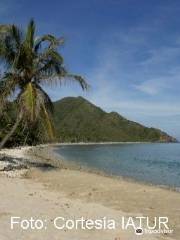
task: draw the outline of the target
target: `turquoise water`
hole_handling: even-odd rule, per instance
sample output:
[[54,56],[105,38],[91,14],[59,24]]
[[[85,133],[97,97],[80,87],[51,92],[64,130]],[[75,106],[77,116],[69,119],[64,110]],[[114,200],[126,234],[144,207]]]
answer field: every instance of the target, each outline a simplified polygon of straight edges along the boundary
[[68,161],[77,163],[82,166],[99,170],[112,175],[122,176],[145,182],[150,183],[157,185],[163,185],[179,189],[180,187],[180,144],[178,143],[169,144],[155,143],[147,143],[145,144],[118,144],[110,145],[112,144],[102,145],[75,145],[59,146],[55,148],[55,151],[59,153],[64,159]]

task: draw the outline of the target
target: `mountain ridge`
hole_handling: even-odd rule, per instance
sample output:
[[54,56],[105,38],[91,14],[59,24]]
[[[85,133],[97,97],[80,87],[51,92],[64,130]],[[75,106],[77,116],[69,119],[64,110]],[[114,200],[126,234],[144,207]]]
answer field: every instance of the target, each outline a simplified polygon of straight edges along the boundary
[[155,128],[150,127],[146,127],[141,124],[127,119],[122,116],[118,113],[113,111],[109,113],[80,96],[78,97],[66,97],[53,103],[55,111],[54,116],[55,127],[58,141],[81,142],[79,141],[88,142],[178,142],[175,138],[160,130]]

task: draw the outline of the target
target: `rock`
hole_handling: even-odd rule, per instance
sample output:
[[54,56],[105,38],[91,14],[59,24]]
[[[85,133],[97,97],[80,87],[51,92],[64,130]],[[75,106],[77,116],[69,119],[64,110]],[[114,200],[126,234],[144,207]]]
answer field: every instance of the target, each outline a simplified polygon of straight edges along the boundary
[[8,177],[22,177],[26,175],[28,170],[28,168],[27,164],[24,164],[22,160],[5,156],[0,156],[0,170],[1,174],[2,174]]

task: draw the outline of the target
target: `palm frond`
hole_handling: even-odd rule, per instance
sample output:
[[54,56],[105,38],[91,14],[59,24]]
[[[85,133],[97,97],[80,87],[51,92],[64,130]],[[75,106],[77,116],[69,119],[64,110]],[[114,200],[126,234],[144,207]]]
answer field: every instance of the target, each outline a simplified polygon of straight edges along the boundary
[[81,88],[84,90],[89,90],[90,88],[90,86],[83,77],[79,76],[81,75],[69,74],[67,73],[65,76],[65,78],[69,79],[76,82],[80,84]]
[[0,34],[5,33],[7,33],[8,32],[10,27],[12,26],[8,24],[0,24]]
[[50,48],[51,49],[47,49],[44,53],[40,55],[40,62],[44,62],[45,60],[45,62],[50,60],[54,62],[55,63],[59,64],[63,64],[64,60],[62,56],[56,51],[55,50]]
[[31,82],[29,83],[28,83],[24,89],[22,89],[17,98],[17,102],[19,107],[24,114],[23,114],[26,119],[32,123],[36,121],[37,117],[36,99],[37,96],[35,87],[34,86]]
[[2,108],[3,106],[6,102],[8,97],[11,97],[12,95],[15,91],[18,86],[17,84],[19,80],[19,76],[18,76],[15,74],[10,73],[6,73],[4,77],[1,79],[0,80],[0,103]]
[[36,84],[35,86],[36,90],[37,97],[36,100],[36,110],[38,114],[38,120],[40,121],[41,125],[41,127],[44,127],[44,134],[45,136],[47,132],[47,137],[45,138],[52,139],[50,140],[54,139],[55,135],[53,121],[52,116],[54,108],[51,100],[47,94],[40,86]]
[[22,33],[20,29],[14,25],[12,25],[10,29],[10,34],[11,40],[15,42],[17,49],[19,49],[21,44],[22,38]]
[[37,69],[37,73],[39,74],[41,79],[45,76],[45,77],[50,76],[52,76],[51,77],[55,75],[56,76],[62,74],[64,74],[63,61],[64,61],[62,56],[57,52],[51,49],[48,50],[48,51],[43,54],[40,58],[39,63],[40,67],[41,68]]
[[9,31],[11,27],[11,25],[7,24],[1,24],[0,27],[0,40],[3,40],[9,33]]
[[21,111],[25,114],[23,114],[24,122],[28,121],[29,122],[34,125],[38,122],[41,122],[41,125],[45,127],[44,131],[48,133],[49,138],[52,139],[54,136],[54,130],[52,118],[53,108],[53,104],[50,99],[49,97],[43,89],[38,85],[34,83],[29,83],[25,89],[19,94],[18,98],[18,102],[20,107],[19,111]]
[[34,40],[35,28],[35,23],[33,19],[31,20],[30,21],[28,25],[25,39],[25,43],[31,48],[33,48],[34,44]]
[[[19,28],[14,25],[8,25],[6,32],[6,34],[1,38],[0,36],[0,58],[4,60],[7,64],[7,66],[10,65],[12,65],[15,59],[18,55],[21,44],[22,36],[22,34]],[[1,37],[1,33],[0,31],[0,35]]]
[[70,81],[74,82],[79,84],[83,90],[88,90],[90,89],[90,85],[88,84],[84,78],[79,75],[73,74],[68,73],[64,67],[60,65],[56,64],[53,63],[55,62],[48,62],[41,70],[39,76],[39,82],[43,84],[44,83],[51,86],[60,84],[61,86],[64,82],[64,84]]
[[7,35],[3,41],[0,41],[0,56],[1,60],[3,60],[6,64],[7,68],[8,67],[12,65],[16,55],[16,52],[14,48],[14,42],[13,44],[11,36]]
[[36,84],[35,84],[37,95],[37,102],[40,107],[38,108],[41,108],[41,106],[45,106],[45,107],[49,113],[49,114],[53,114],[54,108],[53,104],[50,98],[46,92],[42,89],[40,85]]
[[45,106],[42,105],[41,112],[40,111],[41,120],[41,124],[42,124],[44,129],[44,133],[47,133],[47,138],[51,140],[53,140],[55,138],[55,134],[53,122],[51,115],[50,115],[45,107]]
[[41,46],[43,42],[47,42],[49,44],[48,47],[48,48],[52,48],[54,49],[64,44],[64,38],[57,38],[52,35],[48,34],[46,35],[45,35],[36,39],[34,47],[35,52],[38,52],[41,47]]

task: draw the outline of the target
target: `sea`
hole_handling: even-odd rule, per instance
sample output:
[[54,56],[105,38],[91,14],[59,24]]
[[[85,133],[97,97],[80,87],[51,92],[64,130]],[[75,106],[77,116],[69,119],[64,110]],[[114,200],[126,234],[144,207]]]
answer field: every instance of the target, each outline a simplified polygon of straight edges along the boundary
[[138,181],[164,187],[172,188],[178,191],[180,190],[180,143],[120,143],[118,144],[75,144],[71,145],[55,146],[55,152],[59,154],[62,159],[71,163],[79,165],[79,166],[102,172],[108,175],[119,176]]

